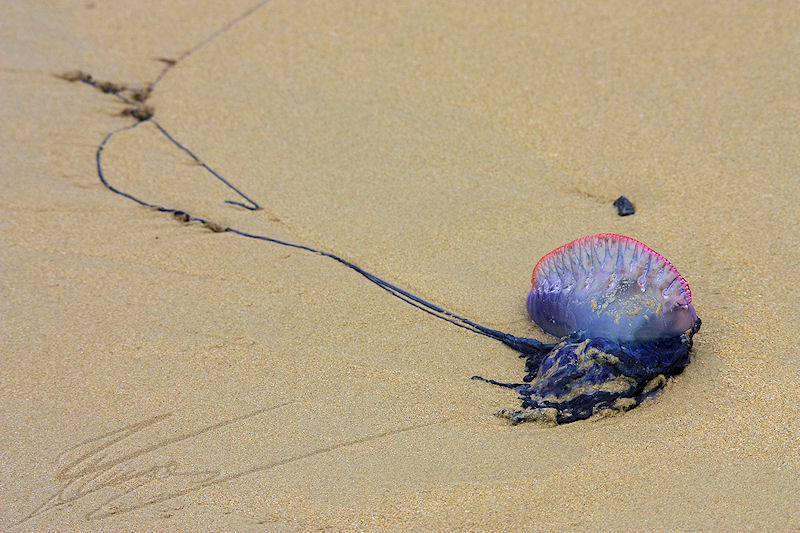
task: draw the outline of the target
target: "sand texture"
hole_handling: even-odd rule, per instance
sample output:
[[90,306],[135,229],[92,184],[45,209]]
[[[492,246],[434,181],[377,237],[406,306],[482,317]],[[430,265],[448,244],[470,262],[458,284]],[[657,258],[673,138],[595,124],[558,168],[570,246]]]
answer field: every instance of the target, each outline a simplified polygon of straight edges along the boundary
[[[34,531],[406,529],[417,530],[800,530],[800,410],[797,303],[800,299],[800,9],[792,2],[269,2],[129,2],[2,2],[0,17],[0,465],[0,530]],[[180,209],[213,224],[326,250],[466,318],[515,334],[548,338],[526,316],[524,301],[535,262],[553,248],[585,235],[611,231],[637,238],[670,259],[690,283],[703,328],[695,338],[693,361],[656,401],[624,414],[552,427],[536,423],[508,426],[493,412],[520,406],[514,392],[469,379],[473,374],[519,382],[524,364],[510,348],[414,309],[331,258],[178,220],[112,193],[98,180],[95,152],[108,133],[136,123],[116,96],[55,76],[76,69],[137,90],[159,79],[146,103],[165,130],[262,207],[256,212],[224,201],[242,199],[164,137],[151,121],[115,134],[103,148],[103,169],[110,185],[153,204]],[[611,203],[623,193],[637,206],[635,216],[618,217]]]

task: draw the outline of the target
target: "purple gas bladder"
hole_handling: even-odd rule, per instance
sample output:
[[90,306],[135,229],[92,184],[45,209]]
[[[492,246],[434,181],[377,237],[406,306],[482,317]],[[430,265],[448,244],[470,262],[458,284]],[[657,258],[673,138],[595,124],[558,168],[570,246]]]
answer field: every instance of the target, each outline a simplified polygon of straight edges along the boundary
[[544,256],[533,270],[531,291],[526,299],[529,316],[545,331],[559,338],[576,332],[585,338],[599,337],[618,342],[645,341],[675,337],[692,328],[698,317],[691,303],[691,292],[687,282],[667,259],[635,239],[615,234],[600,234],[575,240]]

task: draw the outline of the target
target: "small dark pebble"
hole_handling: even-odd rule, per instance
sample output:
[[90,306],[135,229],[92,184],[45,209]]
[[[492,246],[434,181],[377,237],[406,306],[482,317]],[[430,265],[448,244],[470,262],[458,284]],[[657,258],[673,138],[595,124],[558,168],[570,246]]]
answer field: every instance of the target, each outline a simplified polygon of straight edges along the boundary
[[619,216],[625,216],[632,215],[636,212],[634,206],[624,195],[621,196],[613,202],[614,207],[616,207]]

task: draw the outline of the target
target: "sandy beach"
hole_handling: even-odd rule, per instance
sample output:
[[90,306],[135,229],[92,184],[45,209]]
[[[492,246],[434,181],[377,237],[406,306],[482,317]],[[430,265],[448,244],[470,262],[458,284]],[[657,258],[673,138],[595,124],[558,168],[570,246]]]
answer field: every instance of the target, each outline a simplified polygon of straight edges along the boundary
[[[0,318],[0,529],[11,531],[575,530],[800,531],[800,359],[797,354],[800,257],[800,9],[786,2],[382,3],[358,2],[94,2],[5,2],[0,9]],[[411,307],[331,257],[215,229],[230,228],[334,254],[453,313],[516,335],[552,340],[528,318],[524,304],[535,262],[554,248],[585,235],[608,232],[637,238],[668,258],[688,280],[703,327],[696,337],[691,363],[655,401],[619,415],[555,426],[533,423],[511,426],[493,413],[521,405],[514,392],[470,379],[473,374],[518,383],[525,365],[510,348]],[[186,212],[207,224],[143,206],[105,187],[98,176],[97,151],[103,141],[101,168],[109,186],[148,204]],[[77,71],[125,89],[118,96],[61,75]],[[637,206],[635,216],[619,217],[611,203],[623,194]],[[156,121],[139,121],[129,112],[145,105]],[[157,125],[198,158],[171,143]]]

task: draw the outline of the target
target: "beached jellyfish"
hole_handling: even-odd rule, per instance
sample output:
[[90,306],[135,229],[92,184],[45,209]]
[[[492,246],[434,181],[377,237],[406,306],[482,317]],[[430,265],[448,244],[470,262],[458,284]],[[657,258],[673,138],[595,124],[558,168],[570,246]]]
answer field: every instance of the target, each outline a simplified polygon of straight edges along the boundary
[[504,410],[497,413],[515,423],[530,420],[564,423],[587,418],[596,414],[625,411],[656,395],[666,383],[667,378],[681,372],[689,362],[693,336],[699,330],[701,322],[691,303],[691,292],[687,282],[667,259],[635,239],[614,234],[600,234],[576,240],[558,248],[541,259],[533,269],[531,290],[527,298],[527,309],[532,320],[548,333],[560,338],[557,344],[528,347],[522,357],[526,358],[526,375],[522,383],[504,383],[477,377],[484,381],[515,389],[523,403],[520,411]]
[[[481,325],[424,299],[369,272],[339,255],[300,243],[284,241],[270,236],[246,232],[149,199],[140,198],[111,185],[104,170],[103,153],[113,136],[147,124],[153,126],[169,141],[237,195],[241,200],[223,200],[227,203],[255,212],[261,208],[258,203],[204,162],[156,121],[143,103],[166,70],[144,91],[135,91],[118,84],[99,81],[89,74],[77,71],[64,74],[63,79],[81,82],[116,96],[128,105],[136,104],[131,113],[138,120],[108,133],[95,150],[97,174],[102,184],[112,192],[153,210],[171,214],[179,221],[201,223],[215,233],[228,233],[329,258],[354,271],[400,300],[430,315],[472,332],[497,340],[517,351],[525,358],[527,375],[521,383],[502,383],[477,377],[491,383],[515,389],[522,400],[522,410],[500,412],[514,423],[534,419],[562,423],[587,418],[597,413],[627,410],[656,394],[669,377],[678,373],[688,364],[693,335],[699,330],[700,322],[692,306],[689,285],[669,261],[637,240],[613,234],[601,234],[576,240],[546,255],[535,267],[527,307],[531,318],[547,332],[561,338],[557,344],[545,344],[533,338],[519,337]],[[620,215],[633,214],[633,205],[623,197],[614,202]]]

